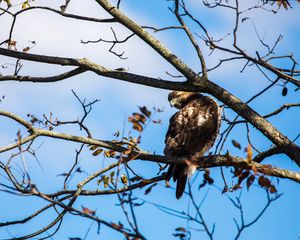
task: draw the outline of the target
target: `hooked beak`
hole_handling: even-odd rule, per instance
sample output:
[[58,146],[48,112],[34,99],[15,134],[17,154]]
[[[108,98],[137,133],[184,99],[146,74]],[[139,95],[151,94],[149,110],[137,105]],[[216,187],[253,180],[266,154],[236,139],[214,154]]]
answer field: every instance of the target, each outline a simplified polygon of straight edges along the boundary
[[170,104],[171,108],[175,107],[176,103],[176,100],[174,99],[170,101]]

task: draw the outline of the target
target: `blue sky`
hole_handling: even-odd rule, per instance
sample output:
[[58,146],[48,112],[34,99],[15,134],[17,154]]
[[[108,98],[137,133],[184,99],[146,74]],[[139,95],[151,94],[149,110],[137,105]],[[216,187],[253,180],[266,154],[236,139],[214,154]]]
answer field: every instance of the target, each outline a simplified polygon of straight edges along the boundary
[[[89,100],[100,99],[86,121],[96,139],[112,139],[115,131],[123,129],[123,123],[132,112],[137,111],[137,106],[159,107],[165,109],[156,117],[162,119],[163,124],[149,125],[142,136],[142,149],[161,154],[164,147],[163,143],[169,117],[175,112],[169,108],[167,100],[168,91],[135,85],[98,76],[91,73],[86,73],[67,80],[51,84],[42,84],[7,82],[0,82],[0,95],[6,95],[5,100],[0,103],[1,109],[9,110],[25,118],[27,113],[41,116],[50,112],[61,120],[75,119],[82,114],[82,109],[72,94],[71,88],[81,97]],[[169,78],[165,71],[176,74],[176,70],[170,66],[155,52],[135,37],[123,45],[117,46],[116,50],[121,52],[125,50],[126,62],[107,52],[110,46],[106,44],[81,44],[80,40],[110,39],[112,35],[109,24],[88,23],[62,18],[56,14],[35,10],[22,15],[17,21],[13,37],[18,41],[18,48],[23,49],[33,40],[37,42],[31,53],[80,58],[86,57],[108,68],[124,67],[131,72],[154,77]],[[285,194],[271,206],[259,222],[244,232],[240,239],[297,239],[300,235],[298,220],[300,212],[298,204],[300,199],[299,186],[287,180],[280,180],[278,191]],[[186,227],[188,223],[162,212],[149,203],[156,202],[171,208],[187,211],[190,203],[188,199],[183,197],[180,201],[175,200],[174,191],[164,187],[164,183],[160,183],[149,195],[144,196],[144,189],[134,191],[136,196],[149,202],[137,209],[141,232],[150,239],[173,239],[172,234],[175,228],[181,226]],[[68,170],[73,163],[77,144],[54,140],[44,139],[35,142],[38,158],[43,170],[34,158],[27,156],[30,174],[40,189],[49,192],[62,188],[63,180],[56,175]],[[296,59],[299,59],[300,52],[299,48],[300,26],[298,19],[299,5],[293,4],[294,8],[287,11],[283,8],[276,14],[259,10],[248,15],[256,24],[257,29],[264,39],[272,43],[281,32],[284,36],[277,49],[277,54],[289,54],[293,52]],[[236,230],[232,218],[240,216],[228,200],[216,187],[223,188],[219,169],[212,169],[212,174],[216,186],[207,187],[199,191],[195,189],[195,195],[198,202],[208,193],[202,211],[210,226],[216,222],[216,239],[232,239]],[[244,63],[233,62],[209,73],[209,78],[245,101],[270,83],[252,66],[240,73]],[[161,27],[176,25],[176,20],[168,9],[172,2],[158,0],[144,1],[122,0],[121,8],[128,16],[142,25]],[[215,9],[209,11],[203,7],[201,1],[192,0],[187,3],[192,13],[204,23],[211,34],[215,38],[223,37],[233,29],[233,12]],[[18,197],[1,192],[0,222],[23,218],[46,203],[29,197]],[[195,53],[184,35],[177,31],[171,30],[153,34],[162,42],[196,71],[200,69]],[[112,222],[125,221],[119,207],[114,205],[117,201],[115,196],[81,197],[75,205],[78,209],[82,205],[97,210],[97,216]],[[249,105],[262,114],[269,113],[285,103],[299,102],[299,92],[294,92],[294,87],[288,83],[289,91],[286,97],[281,96],[282,86],[276,86]],[[298,122],[300,110],[293,108],[268,120],[292,140],[299,132]],[[68,237],[84,237],[91,222],[67,214],[61,229],[52,239],[68,239]],[[244,188],[242,198],[245,209],[245,216],[249,221],[264,206],[265,198],[264,190],[254,186],[249,192]],[[56,217],[55,212],[48,212],[29,224],[0,229],[0,239],[9,238],[9,232],[14,236],[19,236],[38,229]],[[239,43],[250,53],[262,50],[250,21],[245,21],[239,31]],[[108,16],[91,0],[87,1],[72,0],[68,11],[76,14],[100,17]],[[63,72],[67,68],[25,62],[21,71],[21,75],[48,76]],[[80,158],[80,167],[90,174],[98,169],[103,165],[111,163],[112,159],[91,156],[91,152],[85,151]],[[223,154],[228,150],[233,154],[244,157],[246,153],[232,147],[230,139],[236,139],[244,147],[248,145],[245,126],[235,127],[224,147]],[[19,127],[6,119],[0,118],[0,146],[13,142]],[[139,162],[132,164],[137,172],[145,177],[154,177],[159,169],[152,163]],[[100,238],[97,234],[97,227],[95,223],[86,239],[121,239],[120,235],[102,226]],[[279,155],[266,160],[266,163],[297,171],[298,169],[286,156]],[[271,144],[268,140],[250,126],[250,132],[254,145],[261,150],[267,149]],[[0,19],[0,42],[7,38],[10,24],[12,19],[4,15]],[[214,66],[224,54],[216,52],[208,56],[209,51],[204,50],[207,58],[208,67]],[[8,63],[14,63],[12,59],[0,57],[0,63],[9,67],[1,70],[2,74],[12,73],[13,69]],[[116,24],[112,24],[120,39],[126,37],[129,31]],[[63,1],[37,1],[33,5],[45,4],[54,7],[59,7]],[[81,134],[76,126],[56,129],[69,133]],[[202,232],[192,231],[193,239],[208,239]],[[70,184],[73,188],[86,175],[74,176]],[[130,124],[125,123],[125,133],[131,130]],[[236,115],[228,110],[227,116],[232,118]],[[230,36],[223,41],[229,45],[231,40]],[[226,175],[229,182],[233,181],[228,171]],[[245,9],[251,0],[240,5]],[[233,198],[241,192],[227,194]],[[4,159],[10,154],[3,154],[0,159]],[[202,177],[197,177],[198,184],[202,181]],[[91,184],[90,188],[97,188],[96,184]],[[193,25],[193,31],[200,31]],[[222,128],[227,127],[224,122]],[[21,164],[20,159],[15,162]]]

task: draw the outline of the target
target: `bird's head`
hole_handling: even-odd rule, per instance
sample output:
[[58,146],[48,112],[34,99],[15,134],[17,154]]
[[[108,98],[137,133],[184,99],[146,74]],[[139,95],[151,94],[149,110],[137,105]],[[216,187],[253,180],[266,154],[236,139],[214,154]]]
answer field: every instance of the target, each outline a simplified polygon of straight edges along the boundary
[[191,92],[177,91],[173,91],[169,93],[168,98],[168,99],[170,103],[171,107],[176,107],[174,108],[180,109],[182,108],[188,103],[192,100],[198,97],[199,95],[199,94]]

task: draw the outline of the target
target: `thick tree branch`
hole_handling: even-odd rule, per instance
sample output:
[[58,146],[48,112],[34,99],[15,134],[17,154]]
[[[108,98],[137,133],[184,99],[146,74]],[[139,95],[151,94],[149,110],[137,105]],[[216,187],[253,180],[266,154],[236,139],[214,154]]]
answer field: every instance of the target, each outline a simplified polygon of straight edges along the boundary
[[[31,1],[24,2],[20,11],[10,7],[10,1],[6,1],[7,9],[0,9],[0,16],[4,14],[9,15],[12,21],[8,38],[0,44],[7,44],[8,49],[0,48],[0,55],[15,58],[15,75],[0,75],[0,82],[7,81],[50,83],[60,81],[90,71],[100,76],[156,88],[194,92],[208,93],[237,113],[236,121],[240,115],[243,120],[231,122],[224,140],[220,151],[215,155],[203,156],[197,159],[170,158],[141,150],[137,142],[116,135],[116,140],[107,140],[95,139],[83,122],[89,111],[87,109],[93,102],[86,104],[75,95],[83,106],[85,115],[81,120],[62,122],[47,116],[40,120],[31,115],[32,119],[28,121],[10,112],[0,110],[0,116],[8,118],[18,123],[26,131],[18,131],[18,136],[14,143],[4,146],[0,146],[0,153],[13,153],[6,163],[0,161],[0,168],[5,173],[4,177],[9,184],[2,183],[3,191],[23,196],[30,196],[46,200],[50,204],[35,212],[26,218],[16,221],[0,223],[0,227],[9,225],[22,224],[32,220],[51,207],[53,207],[57,215],[35,232],[13,239],[27,239],[34,238],[50,229],[54,229],[54,233],[47,233],[46,239],[53,236],[60,228],[65,215],[69,213],[96,221],[100,231],[100,223],[123,234],[125,238],[146,239],[139,231],[133,208],[145,204],[144,200],[132,195],[131,191],[147,186],[146,194],[160,181],[165,181],[165,173],[149,179],[144,179],[132,169],[131,162],[139,161],[147,161],[159,166],[159,173],[165,170],[164,164],[181,164],[194,165],[201,171],[208,168],[223,167],[234,169],[234,176],[238,177],[238,186],[250,174],[246,182],[256,180],[267,192],[269,201],[256,218],[245,224],[244,211],[238,197],[236,205],[241,212],[241,225],[234,219],[238,229],[236,239],[240,237],[242,230],[254,224],[262,215],[273,200],[269,197],[269,193],[276,191],[275,186],[271,184],[274,190],[258,182],[263,179],[269,181],[264,175],[288,179],[300,184],[300,173],[261,163],[265,159],[273,155],[283,153],[287,155],[300,166],[300,147],[295,144],[296,139],[291,141],[265,119],[291,107],[297,107],[299,103],[286,104],[267,115],[262,116],[250,107],[250,101],[260,95],[280,81],[285,84],[290,83],[300,87],[300,82],[295,67],[297,63],[293,56],[274,56],[274,49],[280,39],[280,36],[271,49],[255,31],[262,45],[268,49],[268,53],[261,58],[258,52],[256,57],[252,57],[237,44],[238,26],[248,18],[242,18],[243,11],[238,10],[239,0],[235,0],[235,6],[226,5],[221,3],[211,4],[204,0],[203,4],[209,6],[221,6],[226,7],[235,12],[235,23],[233,31],[233,48],[216,45],[225,38],[216,40],[210,35],[202,23],[196,19],[187,11],[184,0],[172,0],[176,10],[169,8],[176,16],[181,26],[172,26],[160,29],[140,26],[122,13],[119,8],[121,0],[116,1],[116,7],[112,5],[110,0],[95,0],[111,17],[104,19],[82,16],[65,13],[67,6],[71,0],[64,0],[65,4],[61,7],[61,11],[46,7],[30,7]],[[128,37],[123,40],[118,40],[116,34],[112,29],[115,39],[114,41],[99,39],[112,45],[109,51],[122,58],[123,53],[119,54],[113,51],[115,44],[125,42],[131,37],[136,35],[153,50],[157,53],[173,67],[179,71],[178,76],[183,77],[183,82],[175,82],[153,77],[144,76],[128,72],[124,68],[110,69],[84,58],[80,59],[31,54],[26,49],[22,52],[14,51],[18,39],[13,38],[14,28],[19,15],[32,10],[49,11],[64,17],[91,22],[106,23],[116,23],[132,31]],[[35,139],[46,139],[53,138],[75,144],[82,145],[69,172],[65,171],[57,176],[66,176],[65,182],[76,174],[76,178],[80,176],[84,180],[69,190],[66,184],[63,190],[58,189],[47,194],[39,191],[29,175],[24,158],[29,154],[36,158],[32,145]],[[202,49],[185,21],[185,17],[189,17],[193,27],[199,26],[202,33],[196,34],[213,53],[216,48],[233,57],[221,60],[213,69],[219,67],[223,62],[239,59],[245,59],[245,64],[243,70],[253,64],[272,84],[248,101],[244,102],[209,79]],[[254,157],[249,153],[247,159],[238,156],[224,155],[220,154],[227,137],[232,128],[239,122],[246,122],[248,142],[251,146],[255,142],[250,139],[248,121],[274,144],[271,149],[258,154]],[[180,29],[185,31],[197,54],[202,68],[202,75],[193,70],[185,63],[145,30],[146,28],[161,31],[169,29]],[[79,197],[84,196],[112,195],[116,194],[119,198],[121,207],[126,206],[131,207],[132,219],[129,211],[123,209],[129,224],[117,223],[110,223],[95,215],[96,211],[83,207],[81,211],[72,206]],[[67,66],[63,73],[49,77],[21,76],[17,74],[21,68],[21,60],[58,65]],[[113,160],[108,166],[96,169],[94,173],[88,174],[88,170],[78,161],[81,150],[90,148],[90,155],[109,157]],[[197,211],[195,217],[191,217],[190,205],[185,212],[175,211],[186,220],[201,223],[211,240],[216,227],[209,228],[200,212],[200,208],[190,191],[190,199]],[[80,132],[81,136],[56,131],[52,130],[64,124],[77,124],[85,130],[88,136],[84,137],[85,133]],[[284,61],[289,60],[293,61],[293,66],[289,69],[278,68],[273,65],[273,59],[280,59]],[[190,238],[192,229],[187,221],[187,227],[182,236]],[[24,165],[15,169],[13,165],[18,165],[16,156],[21,156]],[[105,189],[99,188],[90,182],[103,181]],[[131,174],[128,169],[137,177],[131,183]],[[278,76],[276,80],[272,80],[269,74]],[[275,193],[274,201],[282,195]],[[85,239],[92,226],[91,224],[85,236]],[[122,178],[126,176],[126,181]]]
[[[123,14],[123,13],[113,6],[106,0],[96,0],[101,6],[121,23],[129,29],[138,35],[141,39],[147,43],[169,62],[187,78],[188,82],[195,86],[203,87],[200,91],[209,93],[227,105],[247,120],[259,130],[275,144],[279,146],[293,146],[293,151],[284,152],[300,166],[300,148],[290,141],[287,137],[282,134],[267,121],[247,105],[224,89],[210,81],[201,81],[200,77],[194,72],[184,63],[179,58],[175,56],[158,41],[147,32],[140,26]],[[264,66],[267,67],[271,66]]]
[[[287,170],[271,166],[271,165],[260,164],[255,162],[249,162],[245,159],[238,157],[231,156],[225,155],[216,155],[212,156],[201,157],[198,161],[189,162],[196,165],[200,168],[210,168],[223,166],[232,167],[240,167],[251,170],[251,169],[255,168],[257,172],[270,176],[288,179],[298,183],[300,183],[300,173]],[[161,175],[161,176],[139,182],[140,183],[135,184],[115,190],[114,189],[108,190],[81,190],[83,191],[79,194],[83,196],[98,195],[103,195],[120,193],[126,191],[132,190],[136,188],[142,187],[154,182],[164,180],[165,175]],[[183,160],[178,160],[170,159],[164,156],[155,155],[149,154],[140,154],[137,159],[154,162],[167,163],[187,163]],[[49,197],[57,197],[61,195],[70,194],[74,194],[77,190],[64,190],[51,194],[45,194]]]
[[31,61],[36,62],[52,64],[66,66],[77,66],[83,69],[89,70],[94,72],[99,75],[116,79],[138,84],[159,88],[173,90],[197,91],[201,91],[199,87],[192,86],[187,84],[148,77],[140,75],[129,73],[124,71],[112,70],[108,69],[85,58],[83,59],[78,59],[59,57],[48,56],[21,52],[11,50],[3,48],[0,48],[0,55]]
[[284,153],[286,154],[300,166],[300,148],[285,136],[264,118],[246,104],[236,97],[214,83],[210,81],[206,81],[207,86],[205,91],[211,94],[221,101],[249,122],[270,140],[276,145],[284,148]]
[[[92,62],[87,59],[80,59],[64,58],[40,55],[24,53],[1,48],[0,49],[0,54],[7,56],[33,61],[70,66],[78,66],[94,72],[99,75],[112,78],[153,87],[173,90],[177,90],[197,92],[204,92],[209,93],[228,106],[259,130],[269,139],[275,144],[280,147],[285,147],[285,153],[300,166],[300,148],[291,141],[274,127],[264,118],[242,101],[218,85],[208,80],[204,81],[199,81],[197,74],[192,84],[167,81],[157,79],[134,74],[122,71],[109,70],[102,66]],[[187,71],[184,75],[188,74]]]
[[[251,169],[253,165],[257,170],[259,172],[272,176],[283,178],[288,178],[292,180],[300,183],[300,174],[298,173],[266,165],[260,164],[256,162],[252,162],[250,163],[246,160],[242,158],[229,156],[215,155],[217,156],[212,156],[204,157],[196,161],[187,161],[191,164],[194,164],[201,168],[207,168],[223,166],[241,166],[245,168],[249,168]],[[74,142],[83,143],[90,145],[95,145],[122,153],[128,150],[126,147],[120,146],[120,143],[112,141],[106,141],[63,133],[37,128],[34,127],[29,123],[23,119],[18,116],[8,112],[0,111],[0,115],[8,117],[18,122],[28,129],[31,134],[30,136],[25,138],[26,139],[30,138],[31,141],[36,138],[41,136],[65,140]],[[129,160],[138,159],[142,160],[168,164],[173,163],[180,163],[178,162],[186,163],[187,159],[170,159],[164,156],[154,155],[147,152],[141,151],[132,151],[128,157]],[[0,153],[7,151],[13,147],[2,147],[0,149]],[[14,146],[17,147],[24,142],[21,138]]]

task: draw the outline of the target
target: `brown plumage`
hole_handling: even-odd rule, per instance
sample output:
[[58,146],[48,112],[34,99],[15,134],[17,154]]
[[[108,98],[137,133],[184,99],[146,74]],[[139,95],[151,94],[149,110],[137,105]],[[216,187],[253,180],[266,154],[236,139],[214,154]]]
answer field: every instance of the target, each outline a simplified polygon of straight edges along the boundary
[[[195,93],[176,91],[174,91],[169,94],[168,99],[171,105],[180,110],[173,115],[170,119],[169,126],[166,136],[164,154],[170,158],[186,160],[195,160],[199,157],[204,155],[213,145],[215,141],[219,131],[221,120],[220,109],[217,103],[210,97]],[[179,199],[183,194],[188,177],[195,171],[195,166],[180,163],[182,164],[170,164],[165,181],[169,181],[172,177],[175,182],[177,181],[176,194],[176,198]]]

